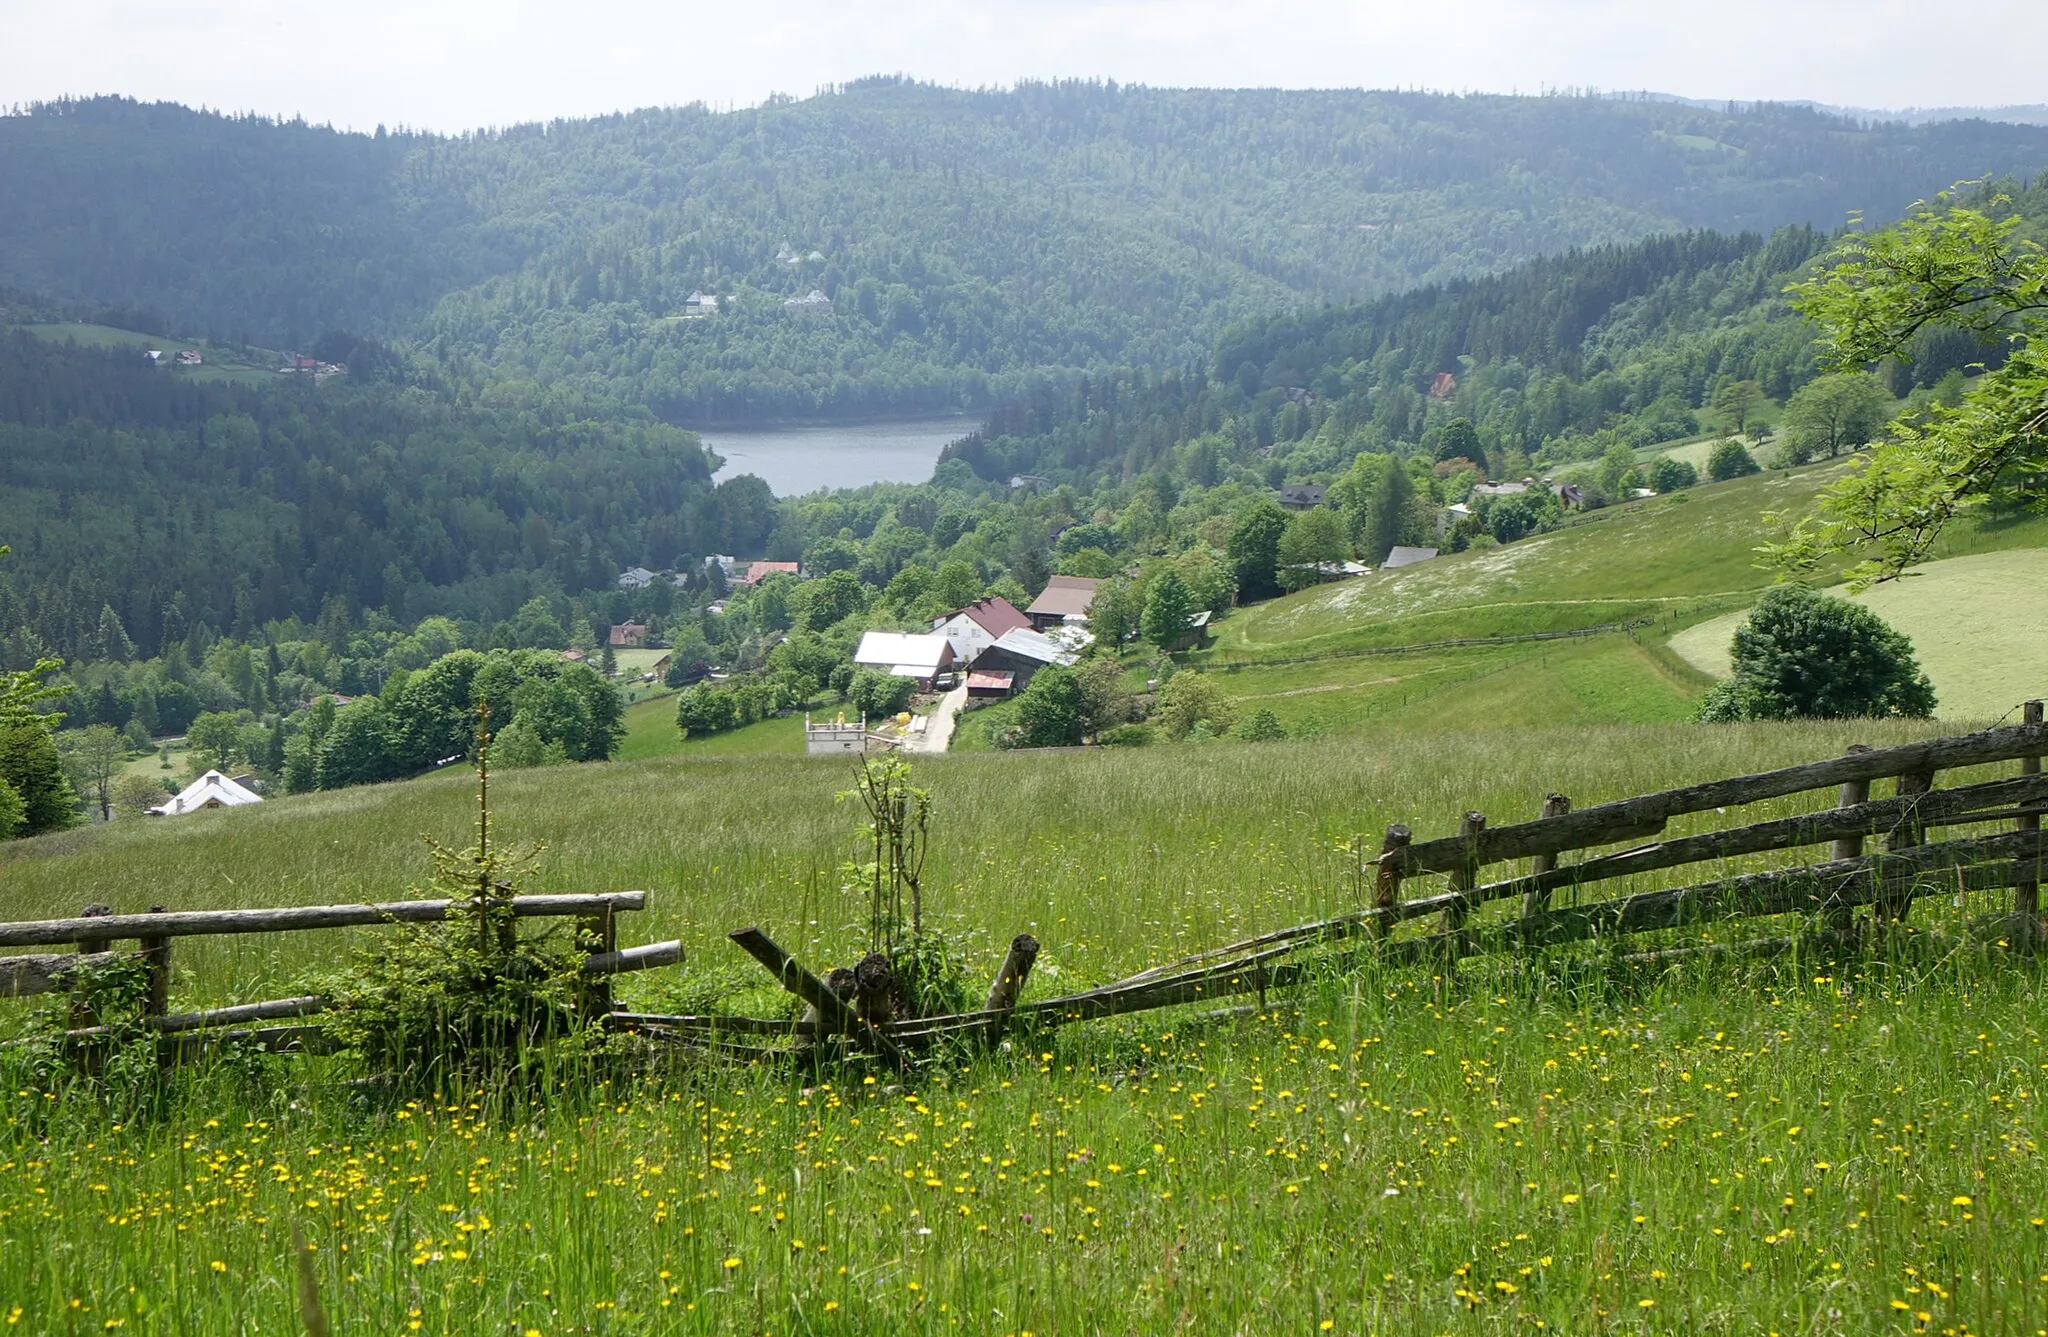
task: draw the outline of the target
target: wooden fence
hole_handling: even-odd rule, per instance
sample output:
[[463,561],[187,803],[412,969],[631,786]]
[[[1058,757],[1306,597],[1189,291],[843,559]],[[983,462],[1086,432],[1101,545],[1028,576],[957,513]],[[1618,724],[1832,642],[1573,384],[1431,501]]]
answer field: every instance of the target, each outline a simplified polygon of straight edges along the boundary
[[[2043,938],[2039,889],[2048,852],[2039,819],[2048,809],[2048,780],[2040,770],[2048,735],[2039,701],[2024,705],[2022,725],[1877,750],[1855,747],[1839,758],[1576,808],[1565,794],[1548,795],[1534,820],[1495,826],[1480,811],[1466,813],[1456,834],[1418,843],[1406,825],[1390,826],[1369,863],[1370,903],[1347,913],[1219,947],[1082,992],[1020,1004],[1016,1000],[1039,946],[1027,936],[1016,939],[982,1010],[950,1016],[882,1019],[865,1012],[851,981],[819,980],[754,927],[731,936],[809,1008],[803,1020],[614,1012],[608,1024],[740,1057],[770,1057],[770,1040],[850,1045],[898,1062],[906,1050],[949,1038],[991,1043],[1018,1020],[1046,1026],[1276,990],[1363,964],[1531,951],[1563,943],[1730,921],[1798,916],[1824,940],[1848,941],[1907,922],[1914,900],[1929,895],[2011,888],[2014,904],[1999,929],[2012,946],[2030,950]],[[1556,893],[1689,865],[1828,845],[1826,859],[1565,906],[1553,904]],[[1832,792],[1833,808],[1611,850],[1618,843],[1660,837],[1674,818],[1727,810],[1818,790]],[[2018,773],[1944,789],[1935,784],[1943,772],[2014,762]],[[1696,945],[1635,954],[1639,960],[1729,947]],[[1474,913],[1496,902],[1514,902],[1510,913],[1475,922]],[[1421,877],[1441,875],[1442,888],[1410,896]],[[1774,950],[1798,940],[1775,936],[1742,944]],[[1419,934],[1395,936],[1400,924],[1433,919]],[[1976,827],[1958,839],[1930,840],[1930,832]],[[1872,798],[1873,783],[1887,779],[1896,792]],[[1488,870],[1521,861],[1525,866],[1488,879]]]
[[[1366,964],[1536,951],[1553,945],[1734,921],[1798,917],[1801,931],[1834,942],[1856,941],[1904,925],[1919,897],[2010,889],[2013,903],[1996,928],[2007,943],[2031,951],[2045,939],[2039,895],[2048,848],[2039,818],[2048,811],[2048,729],[2040,701],[2026,703],[2021,725],[1875,750],[1855,746],[1838,758],[1576,808],[1565,794],[1548,795],[1534,820],[1495,825],[1481,812],[1466,812],[1455,834],[1418,842],[1404,824],[1386,828],[1377,854],[1365,863],[1370,901],[1343,914],[1217,947],[1083,992],[1020,1003],[1040,944],[1027,934],[1014,939],[980,1009],[952,1015],[893,1017],[887,959],[875,957],[820,979],[756,927],[729,935],[807,1009],[801,1019],[638,1013],[612,1007],[611,975],[680,962],[680,941],[619,949],[615,916],[645,907],[645,892],[519,897],[507,902],[517,917],[576,916],[592,982],[588,1010],[608,1027],[728,1057],[755,1060],[860,1050],[896,1064],[941,1040],[992,1045],[1016,1022],[1048,1026],[1277,990]],[[0,956],[0,997],[69,988],[80,965],[131,939],[149,974],[144,1026],[171,1038],[174,1053],[234,1036],[284,1050],[304,1045],[317,1027],[254,1024],[316,1015],[327,1001],[311,995],[180,1014],[168,1011],[172,943],[177,937],[286,931],[442,920],[450,902],[115,914],[98,905],[76,918],[0,925],[0,948],[67,945],[71,953]],[[1822,847],[1826,858],[1560,906],[1557,893],[1718,861]],[[1672,820],[1826,790],[1835,806],[1663,839]],[[1663,947],[1633,959],[1741,947],[1784,948],[1799,935]],[[2016,772],[1939,788],[1943,773],[2016,763]],[[67,1037],[84,1042],[106,1030],[81,1005]],[[1881,780],[1894,792],[1872,796]]]
[[[433,900],[388,903],[175,912],[156,907],[143,914],[114,914],[104,905],[88,906],[79,917],[0,924],[0,947],[69,946],[72,952],[0,955],[0,997],[17,997],[74,989],[81,967],[115,959],[114,943],[133,939],[148,982],[141,1016],[144,1029],[169,1037],[167,1049],[174,1058],[232,1038],[282,1051],[301,1049],[318,1036],[315,1025],[257,1026],[252,1024],[309,1017],[327,1009],[328,999],[310,995],[174,1014],[169,1009],[173,941],[182,937],[235,935],[441,921],[453,902]],[[645,908],[645,891],[611,893],[525,896],[494,903],[520,918],[573,917],[579,921],[578,944],[587,952],[581,970],[590,979],[585,1006],[599,1015],[611,1011],[610,977],[617,974],[680,963],[683,955],[680,940],[622,949],[617,944],[617,915]],[[110,1034],[82,995],[74,1006],[65,1040],[83,1044]]]

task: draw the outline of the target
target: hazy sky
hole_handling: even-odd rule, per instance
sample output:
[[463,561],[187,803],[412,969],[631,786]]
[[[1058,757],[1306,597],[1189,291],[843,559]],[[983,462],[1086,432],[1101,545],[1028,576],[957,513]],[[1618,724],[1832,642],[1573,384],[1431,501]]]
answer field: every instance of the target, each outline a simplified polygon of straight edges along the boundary
[[659,0],[355,0],[315,4],[262,0],[0,0],[0,105],[70,94],[109,93],[287,115],[367,129],[380,122],[448,130],[700,100],[717,106],[754,104],[773,91],[801,94],[869,73],[903,73],[951,85],[1006,85],[1021,77],[1091,76],[1160,85],[1426,88],[1526,92],[1568,86],[1654,90],[1700,97],[1802,99],[1874,107],[2048,102],[2048,0],[1985,0],[1958,10],[1920,0],[1719,0],[1714,5],[1653,0],[1465,0],[1461,3],[1174,0],[770,0],[758,4]]

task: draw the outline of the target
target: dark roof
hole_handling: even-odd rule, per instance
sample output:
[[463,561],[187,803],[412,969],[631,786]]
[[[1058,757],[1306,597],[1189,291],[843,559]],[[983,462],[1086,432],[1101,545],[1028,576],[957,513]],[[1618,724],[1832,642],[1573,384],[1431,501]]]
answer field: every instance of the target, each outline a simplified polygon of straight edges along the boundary
[[1055,575],[1026,611],[1033,616],[1085,616],[1092,605],[1097,588],[1102,582],[1098,579]]
[[1320,485],[1290,485],[1278,489],[1282,505],[1306,507],[1314,507],[1323,505],[1326,497],[1326,488]]
[[1008,631],[1032,626],[1030,619],[1002,596],[996,596],[977,601],[949,615],[944,621],[950,621],[952,617],[964,615],[988,632],[991,637],[999,638]]

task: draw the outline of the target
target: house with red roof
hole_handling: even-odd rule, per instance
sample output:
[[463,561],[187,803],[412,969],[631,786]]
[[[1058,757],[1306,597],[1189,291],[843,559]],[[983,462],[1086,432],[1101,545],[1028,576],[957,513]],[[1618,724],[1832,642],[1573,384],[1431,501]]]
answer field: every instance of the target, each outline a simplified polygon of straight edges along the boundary
[[944,636],[952,647],[955,664],[970,664],[1007,632],[1032,626],[1030,618],[1004,598],[997,596],[983,599],[932,621],[932,632]]

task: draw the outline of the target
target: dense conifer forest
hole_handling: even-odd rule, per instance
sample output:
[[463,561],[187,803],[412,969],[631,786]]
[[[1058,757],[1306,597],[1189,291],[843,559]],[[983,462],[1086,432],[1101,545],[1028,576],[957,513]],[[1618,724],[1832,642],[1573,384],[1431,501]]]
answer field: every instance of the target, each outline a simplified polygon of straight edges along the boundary
[[[444,137],[382,130],[368,135],[107,98],[39,106],[0,121],[0,286],[87,308],[119,307],[147,329],[300,348],[331,329],[402,343],[462,386],[513,385],[529,397],[602,394],[682,424],[986,407],[1106,366],[1189,366],[1230,322],[1495,272],[1534,257],[1688,227],[1740,233],[1805,222],[1829,231],[1858,209],[1883,217],[1961,177],[2048,168],[2048,128],[1968,120],[1919,125],[1861,123],[1798,107],[1701,108],[1668,101],[1404,93],[1170,90],[1074,82],[972,92],[879,78],[731,114],[690,106]],[[687,318],[696,292],[721,298],[717,314]]]

